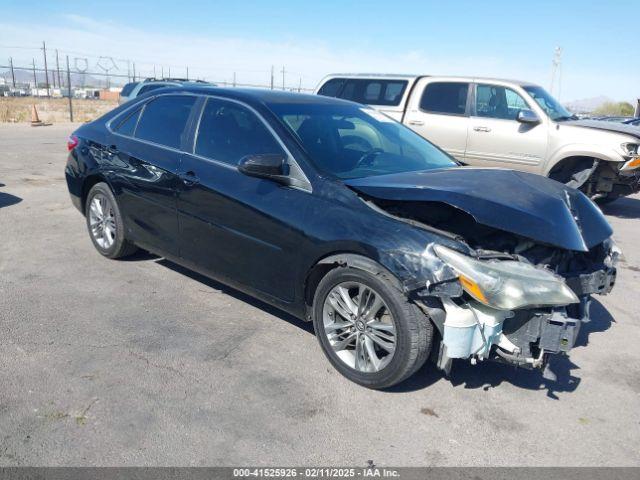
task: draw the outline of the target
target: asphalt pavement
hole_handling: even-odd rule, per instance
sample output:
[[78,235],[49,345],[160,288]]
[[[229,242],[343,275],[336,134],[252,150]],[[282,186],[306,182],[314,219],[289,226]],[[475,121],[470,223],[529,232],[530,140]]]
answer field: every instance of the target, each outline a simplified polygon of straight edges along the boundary
[[27,125],[0,125],[0,465],[83,466],[317,465],[388,466],[548,466],[640,466],[640,195],[604,207],[624,256],[614,293],[596,300],[592,322],[584,326],[570,358],[557,358],[551,363],[558,380],[546,381],[539,372],[486,363],[475,366],[457,361],[448,380],[429,364],[408,381],[390,391],[375,392],[350,383],[330,367],[316,342],[311,326],[229,288],[144,252],[126,261],[105,260],[92,247],[83,218],[70,204],[63,173],[66,157],[66,137],[74,128],[73,124],[34,128]]

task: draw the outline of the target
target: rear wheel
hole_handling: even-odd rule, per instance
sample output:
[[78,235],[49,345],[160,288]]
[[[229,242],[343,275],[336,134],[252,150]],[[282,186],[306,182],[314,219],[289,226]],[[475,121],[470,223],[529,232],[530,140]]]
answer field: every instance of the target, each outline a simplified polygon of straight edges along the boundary
[[90,237],[95,247],[103,256],[114,259],[130,255],[136,251],[137,247],[126,239],[122,217],[116,200],[108,185],[103,181],[93,186],[87,196],[85,207],[85,215]]
[[331,271],[320,281],[314,298],[313,313],[314,328],[319,342],[325,354],[334,367],[344,376],[361,385],[376,389],[389,387],[406,379],[421,367],[429,356],[434,328],[426,316],[396,288],[383,278],[360,270],[349,268],[338,268]]

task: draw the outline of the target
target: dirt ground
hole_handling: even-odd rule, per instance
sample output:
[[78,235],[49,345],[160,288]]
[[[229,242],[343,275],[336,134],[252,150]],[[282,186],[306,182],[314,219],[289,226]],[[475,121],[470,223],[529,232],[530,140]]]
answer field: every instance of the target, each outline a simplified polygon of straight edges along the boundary
[[[68,98],[8,97],[0,97],[0,123],[17,123],[30,122],[32,106],[35,105],[40,119],[44,122],[57,124],[70,122]],[[77,99],[73,99],[72,102],[75,122],[86,122],[91,121],[117,106],[117,102],[113,101]]]

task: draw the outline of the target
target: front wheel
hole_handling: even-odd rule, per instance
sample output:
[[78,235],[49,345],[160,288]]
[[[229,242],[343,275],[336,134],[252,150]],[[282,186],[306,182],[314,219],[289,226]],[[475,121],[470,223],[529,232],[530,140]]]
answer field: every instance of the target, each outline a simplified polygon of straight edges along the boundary
[[403,381],[415,372],[425,363],[431,348],[433,333],[433,327],[429,319],[396,288],[383,278],[360,270],[349,268],[338,268],[331,271],[320,281],[314,298],[313,319],[316,336],[325,354],[334,367],[347,378],[363,386],[376,389],[389,387]]
[[110,188],[106,183],[101,182],[94,185],[87,196],[85,211],[87,226],[92,242],[99,253],[106,257],[114,259],[130,255],[136,251],[137,247],[126,239],[122,216],[116,200]]

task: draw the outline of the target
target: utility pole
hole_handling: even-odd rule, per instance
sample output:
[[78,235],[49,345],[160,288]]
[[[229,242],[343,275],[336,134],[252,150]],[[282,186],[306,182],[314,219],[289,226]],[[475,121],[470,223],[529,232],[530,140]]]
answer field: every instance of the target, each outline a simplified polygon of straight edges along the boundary
[[272,64],[271,68],[270,85],[270,89],[273,90],[274,88],[274,67]]
[[46,46],[44,40],[43,42],[43,48],[44,64],[45,80],[45,84],[47,92],[47,97],[50,97],[50,88],[48,76],[47,61],[46,50]]
[[300,76],[299,80],[298,93],[302,92],[301,91],[302,85],[302,80]]
[[168,70],[168,77],[171,78],[171,69],[169,65]]
[[186,70],[186,79],[189,80],[189,68],[187,65]]
[[69,113],[70,117],[70,121],[73,122],[73,117],[72,96],[71,79],[70,75],[69,58],[67,54],[66,58],[67,76],[68,91]]
[[58,87],[61,88],[62,88],[62,84],[60,75],[59,58],[58,51],[56,48],[55,50],[56,66],[58,82]]
[[558,46],[554,51],[554,56],[552,62],[552,68],[551,79],[550,92],[553,96],[554,92],[554,88],[556,84],[556,76],[557,78],[558,91],[557,95],[558,101],[560,98],[561,89],[562,69],[561,61],[562,52],[562,48]]
[[164,77],[164,68],[165,67],[161,66],[161,79],[165,78]]
[[285,90],[285,76],[286,70],[285,72],[285,67],[284,65],[281,71],[282,75],[282,90]]
[[133,82],[137,81],[136,80],[136,71],[135,62],[133,62]]
[[35,59],[32,58],[33,71],[34,83],[34,87],[36,92],[36,96],[40,97],[39,96],[38,87],[36,72],[35,63]]
[[131,64],[130,60],[127,60],[127,82],[130,82],[131,80]]
[[236,73],[234,70],[233,75],[233,85],[232,85],[235,89],[236,85]]
[[13,63],[12,57],[10,57],[9,60],[11,73],[12,79],[12,85],[14,89],[16,88],[15,81],[15,77]]

